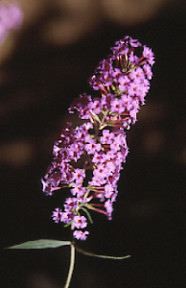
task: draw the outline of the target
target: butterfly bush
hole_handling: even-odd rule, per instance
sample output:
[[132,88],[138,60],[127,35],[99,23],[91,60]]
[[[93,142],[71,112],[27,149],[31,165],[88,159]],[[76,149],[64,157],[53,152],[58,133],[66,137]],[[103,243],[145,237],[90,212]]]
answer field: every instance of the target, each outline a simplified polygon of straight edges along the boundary
[[69,114],[76,114],[78,118],[77,124],[74,128],[74,123],[67,123],[58,140],[54,143],[53,152],[53,160],[45,176],[42,180],[43,188],[44,193],[51,196],[58,190],[66,189],[68,195],[63,205],[63,208],[58,207],[53,211],[52,216],[54,222],[59,223],[63,222],[65,226],[69,226],[73,232],[74,239],[85,240],[89,234],[87,229],[88,223],[92,223],[92,219],[90,213],[91,210],[104,215],[110,220],[112,220],[113,204],[116,200],[118,192],[117,186],[121,171],[126,160],[128,152],[128,148],[126,140],[126,131],[137,121],[136,117],[139,110],[140,106],[144,104],[145,98],[150,86],[150,81],[152,77],[152,66],[154,63],[154,55],[151,49],[142,45],[139,41],[127,36],[123,40],[117,41],[111,50],[111,54],[100,63],[90,79],[89,83],[94,93],[94,98],[90,95],[86,94],[81,95],[72,105],[69,109]]
[[22,24],[23,18],[23,14],[19,6],[15,3],[2,3],[4,2],[0,3],[0,42],[3,42],[10,31],[18,28]]

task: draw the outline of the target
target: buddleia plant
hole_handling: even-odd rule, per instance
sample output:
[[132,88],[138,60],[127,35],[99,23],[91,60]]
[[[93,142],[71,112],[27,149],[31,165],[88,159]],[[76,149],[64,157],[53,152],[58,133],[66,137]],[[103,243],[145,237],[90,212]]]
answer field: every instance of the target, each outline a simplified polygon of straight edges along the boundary
[[51,217],[54,222],[58,224],[62,224],[72,231],[73,241],[68,241],[41,239],[12,246],[11,249],[36,249],[55,248],[68,245],[71,249],[71,256],[68,276],[64,287],[68,288],[71,280],[75,261],[75,252],[94,257],[115,260],[122,260],[131,257],[128,255],[119,257],[103,255],[98,255],[94,253],[83,250],[77,244],[78,239],[84,241],[90,236],[88,226],[94,224],[94,213],[100,213],[110,221],[112,218],[113,207],[117,206],[115,203],[117,199],[118,189],[118,182],[128,154],[127,136],[127,132],[136,121],[138,112],[145,103],[145,98],[149,90],[152,77],[152,67],[154,63],[154,54],[150,48],[142,44],[137,40],[127,36],[116,42],[112,48],[109,56],[101,61],[89,81],[93,96],[85,93],[79,96],[69,108],[67,113],[76,115],[78,126],[70,122],[66,123],[65,127],[61,132],[59,137],[53,147],[53,157],[52,162],[42,180],[43,191],[45,195],[51,196],[57,193],[65,193],[67,196],[63,204],[54,208]]

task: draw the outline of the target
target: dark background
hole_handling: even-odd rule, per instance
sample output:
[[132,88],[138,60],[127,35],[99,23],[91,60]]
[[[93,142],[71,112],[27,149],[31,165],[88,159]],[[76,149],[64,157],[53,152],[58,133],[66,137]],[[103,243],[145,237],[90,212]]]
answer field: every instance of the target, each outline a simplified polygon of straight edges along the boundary
[[[78,254],[71,287],[96,288],[108,287],[123,288],[186,288],[186,279],[184,273],[186,269],[185,252],[185,184],[186,144],[184,138],[186,129],[184,100],[186,91],[185,72],[186,9],[184,1],[168,1],[157,11],[146,19],[130,23],[121,23],[109,18],[103,17],[85,33],[71,41],[63,43],[62,36],[47,40],[41,37],[47,23],[65,15],[50,7],[41,10],[33,20],[25,24],[14,38],[14,43],[10,53],[0,62],[0,124],[1,128],[0,151],[0,170],[1,198],[0,202],[1,224],[0,287],[11,288],[54,288],[63,287],[68,268],[69,254],[69,247],[54,250],[36,251],[7,251],[2,248],[13,244],[41,238],[60,239],[65,240],[70,239],[69,231],[65,230],[62,225],[56,225],[50,219],[52,209],[60,205],[60,196],[49,198],[42,194],[40,180],[51,160],[52,146],[66,120],[66,111],[71,101],[88,88],[87,80],[100,60],[109,53],[109,48],[117,40],[128,34],[138,39],[152,48],[156,57],[156,61],[151,89],[144,106],[139,113],[139,120],[128,133],[128,141],[130,153],[120,179],[118,200],[115,204],[113,221],[109,222],[102,216],[96,216],[89,240],[78,244],[83,248],[96,253],[119,255],[132,254],[130,259],[120,262],[90,258]],[[57,23],[54,30],[58,31]]]

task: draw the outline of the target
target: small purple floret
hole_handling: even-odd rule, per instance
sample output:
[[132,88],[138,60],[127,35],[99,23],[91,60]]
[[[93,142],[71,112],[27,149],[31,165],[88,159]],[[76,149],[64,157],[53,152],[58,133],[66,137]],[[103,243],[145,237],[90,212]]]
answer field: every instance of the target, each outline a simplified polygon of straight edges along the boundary
[[86,240],[88,235],[89,235],[89,232],[87,231],[75,230],[73,233],[74,238],[76,238],[78,240]]

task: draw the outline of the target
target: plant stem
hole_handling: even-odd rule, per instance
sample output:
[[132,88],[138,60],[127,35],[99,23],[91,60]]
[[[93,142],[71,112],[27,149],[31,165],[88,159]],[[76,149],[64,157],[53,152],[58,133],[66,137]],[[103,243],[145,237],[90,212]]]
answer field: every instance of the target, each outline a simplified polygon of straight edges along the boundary
[[73,270],[74,272],[75,257],[75,246],[71,243],[70,247],[71,247],[70,264],[68,274],[66,282],[64,288],[69,288],[70,283],[72,278]]

